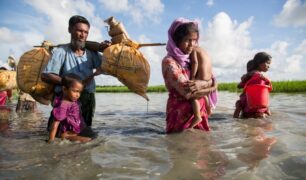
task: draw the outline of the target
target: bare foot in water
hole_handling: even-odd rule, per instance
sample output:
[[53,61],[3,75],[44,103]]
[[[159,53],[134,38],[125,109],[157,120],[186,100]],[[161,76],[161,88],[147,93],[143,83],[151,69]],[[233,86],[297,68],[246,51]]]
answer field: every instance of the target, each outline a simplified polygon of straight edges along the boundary
[[202,118],[200,117],[195,116],[193,120],[192,121],[191,126],[190,124],[190,128],[193,128],[197,125],[202,121]]

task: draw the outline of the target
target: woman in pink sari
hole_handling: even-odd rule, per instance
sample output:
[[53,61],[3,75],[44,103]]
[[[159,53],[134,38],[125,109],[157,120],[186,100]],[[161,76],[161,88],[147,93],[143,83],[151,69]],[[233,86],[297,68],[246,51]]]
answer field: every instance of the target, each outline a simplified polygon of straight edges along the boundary
[[190,80],[190,55],[194,48],[198,46],[199,33],[198,28],[198,22],[192,21],[182,18],[177,18],[172,24],[168,32],[167,55],[162,62],[162,71],[166,87],[169,93],[169,97],[167,102],[166,117],[166,133],[180,132],[191,127],[190,127],[193,120],[194,116],[190,99],[196,99],[199,101],[202,121],[194,127],[194,128],[206,131],[210,130],[206,108],[208,105],[205,101],[204,96],[208,95],[209,103],[213,106],[216,104],[217,98],[216,90],[217,86],[214,79],[208,81],[200,80]]

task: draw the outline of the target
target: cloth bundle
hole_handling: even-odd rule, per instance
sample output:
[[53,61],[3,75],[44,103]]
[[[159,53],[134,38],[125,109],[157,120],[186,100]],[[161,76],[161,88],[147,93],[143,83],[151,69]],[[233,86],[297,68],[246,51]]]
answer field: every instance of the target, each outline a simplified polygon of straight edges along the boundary
[[102,62],[101,67],[105,74],[108,74],[118,78],[118,80],[128,87],[132,91],[148,100],[150,100],[146,94],[148,84],[150,76],[150,68],[149,64],[143,54],[138,50],[139,44],[129,39],[128,35],[124,28],[123,24],[118,22],[112,17],[111,17],[106,20],[105,21],[110,25],[109,34],[112,38],[112,45],[104,50],[103,54],[105,58]]

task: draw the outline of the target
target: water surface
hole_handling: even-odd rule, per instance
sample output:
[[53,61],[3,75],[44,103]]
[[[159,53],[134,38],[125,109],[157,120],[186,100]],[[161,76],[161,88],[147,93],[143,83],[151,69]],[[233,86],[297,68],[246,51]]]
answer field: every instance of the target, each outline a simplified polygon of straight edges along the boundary
[[87,144],[74,143],[57,139],[55,143],[51,145],[45,143],[48,135],[45,130],[51,107],[40,105],[38,113],[32,114],[25,113],[17,114],[11,111],[8,121],[0,120],[0,175],[1,179],[57,179],[209,179],[306,179],[306,133],[305,120],[306,94],[274,94],[271,98],[271,106],[272,116],[264,120],[256,119],[240,120],[232,118],[235,102],[239,94],[225,92],[221,92],[217,109],[213,113],[210,122],[212,130],[209,134],[198,130],[168,135],[165,134],[165,110],[167,97],[167,93],[153,93],[149,94],[150,101],[148,105],[144,99],[134,94],[128,93],[101,93],[96,95],[97,101],[96,113],[93,123],[93,130],[98,134],[97,138]]

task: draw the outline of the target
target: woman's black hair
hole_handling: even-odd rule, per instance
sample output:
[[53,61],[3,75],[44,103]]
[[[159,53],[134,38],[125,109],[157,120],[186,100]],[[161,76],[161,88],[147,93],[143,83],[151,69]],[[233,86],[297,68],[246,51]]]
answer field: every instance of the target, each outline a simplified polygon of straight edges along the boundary
[[70,73],[70,74],[63,75],[65,76],[63,77],[61,82],[62,84],[62,86],[66,87],[68,89],[73,86],[73,84],[77,82],[77,83],[81,83],[82,85],[82,81],[81,79],[78,75]]
[[79,23],[83,23],[88,25],[88,27],[90,27],[90,23],[89,22],[85,17],[79,15],[76,15],[72,16],[69,20],[69,29],[73,27],[75,24]]
[[7,68],[6,68],[2,66],[1,68],[0,66],[0,70],[7,70]]
[[272,56],[265,52],[260,52],[256,54],[255,55],[253,59],[254,62],[253,63],[254,69],[258,69],[259,65],[263,63],[265,63],[272,59]]
[[174,33],[173,32],[173,37],[172,37],[176,45],[177,45],[182,42],[183,38],[191,33],[192,33],[196,32],[195,33],[199,34],[199,31],[197,27],[194,23],[190,22],[189,23],[185,23],[177,27]]

